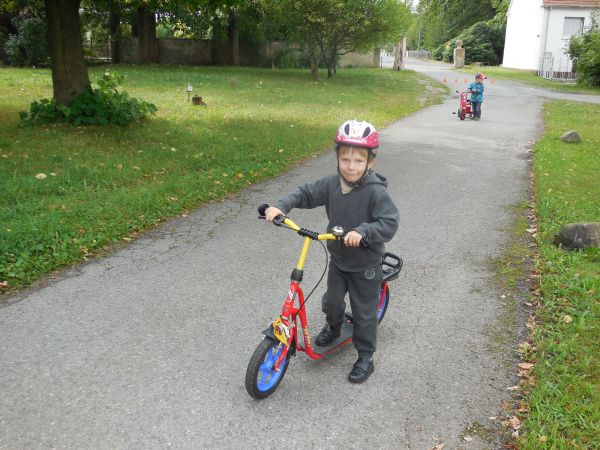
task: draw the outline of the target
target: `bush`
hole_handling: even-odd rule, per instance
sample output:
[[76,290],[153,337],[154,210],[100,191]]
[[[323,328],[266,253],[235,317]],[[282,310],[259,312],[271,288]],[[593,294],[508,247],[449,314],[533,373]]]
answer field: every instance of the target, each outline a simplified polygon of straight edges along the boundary
[[139,121],[150,114],[154,114],[157,110],[155,105],[146,101],[131,97],[125,92],[119,92],[116,87],[122,82],[122,77],[113,73],[106,72],[98,82],[99,88],[86,91],[76,97],[70,105],[59,104],[53,99],[44,99],[32,102],[29,112],[23,111],[19,113],[23,124],[34,125],[38,124],[63,122],[78,125],[104,125],[111,124],[124,125],[134,121]]
[[586,30],[581,37],[575,36],[571,38],[566,50],[568,54],[573,61],[573,70],[576,74],[578,83],[586,86],[595,87],[600,87],[600,24],[598,20],[598,16],[592,16],[592,23]]
[[46,23],[42,18],[21,16],[17,16],[11,21],[17,30],[17,34],[10,34],[4,44],[4,49],[6,53],[9,64],[17,66],[29,65],[33,66],[47,63],[49,56],[47,41]]
[[486,65],[497,65],[501,60],[503,54],[505,30],[503,22],[500,24],[495,21],[491,20],[486,22],[479,22],[473,25],[463,32],[457,37],[443,44],[434,50],[433,57],[446,62],[453,62],[453,53],[457,39],[462,39],[465,50],[465,64],[472,64],[476,62],[480,62]]

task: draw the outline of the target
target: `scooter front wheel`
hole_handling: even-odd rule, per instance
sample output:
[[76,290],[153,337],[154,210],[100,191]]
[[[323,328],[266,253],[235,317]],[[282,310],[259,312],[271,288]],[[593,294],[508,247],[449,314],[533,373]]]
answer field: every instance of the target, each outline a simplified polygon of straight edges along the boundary
[[256,399],[262,399],[267,397],[274,392],[285,375],[290,359],[290,352],[286,355],[285,359],[281,364],[278,371],[273,370],[275,365],[285,348],[284,344],[267,336],[260,342],[250,360],[246,372],[245,383],[246,389],[250,396]]

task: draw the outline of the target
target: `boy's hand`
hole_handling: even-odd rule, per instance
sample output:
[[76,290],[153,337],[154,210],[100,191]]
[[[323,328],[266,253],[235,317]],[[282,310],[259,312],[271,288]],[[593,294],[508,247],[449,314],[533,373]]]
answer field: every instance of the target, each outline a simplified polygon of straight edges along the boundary
[[279,215],[283,215],[283,212],[279,209],[275,207],[270,207],[266,209],[265,214],[265,218],[268,222],[272,222],[274,218],[278,216]]
[[362,235],[357,232],[353,230],[349,232],[348,232],[344,238],[344,245],[348,246],[349,247],[358,247],[363,239]]

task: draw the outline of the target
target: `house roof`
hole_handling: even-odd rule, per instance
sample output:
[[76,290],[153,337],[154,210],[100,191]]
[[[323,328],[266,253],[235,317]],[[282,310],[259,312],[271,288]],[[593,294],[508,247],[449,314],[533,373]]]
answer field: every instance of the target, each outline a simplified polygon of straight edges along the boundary
[[543,0],[543,7],[565,7],[588,8],[600,8],[600,0]]

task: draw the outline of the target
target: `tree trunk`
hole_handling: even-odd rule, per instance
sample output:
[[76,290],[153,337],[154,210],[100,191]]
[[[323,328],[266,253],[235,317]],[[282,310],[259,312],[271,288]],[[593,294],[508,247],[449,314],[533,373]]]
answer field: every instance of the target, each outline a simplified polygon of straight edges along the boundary
[[330,50],[329,55],[327,61],[328,79],[332,78],[333,76],[336,72],[336,67],[337,63],[336,59],[337,55],[337,46],[335,43]]
[[77,96],[87,90],[91,89],[87,68],[85,64],[81,33],[79,12],[80,0],[44,0],[48,30],[48,39],[50,55],[54,98],[58,103],[69,104]]
[[238,13],[236,9],[232,9],[229,13],[229,20],[228,37],[229,45],[231,52],[231,58],[233,66],[240,66],[239,45],[239,17]]
[[403,37],[400,42],[396,45],[395,50],[395,55],[393,69],[399,71],[404,69],[404,56],[406,49],[406,37]]
[[315,81],[319,81],[318,70],[319,61],[315,55],[311,55],[310,59],[311,69],[311,75],[313,80]]
[[121,63],[121,34],[120,30],[121,20],[119,13],[115,7],[111,4],[111,9],[109,15],[109,25],[111,40],[111,59],[113,64]]
[[142,6],[138,8],[136,14],[134,22],[133,31],[134,35],[138,37],[138,44],[139,50],[138,59],[140,63],[150,63],[157,62],[157,50],[156,27],[156,20],[155,11],[151,9]]

